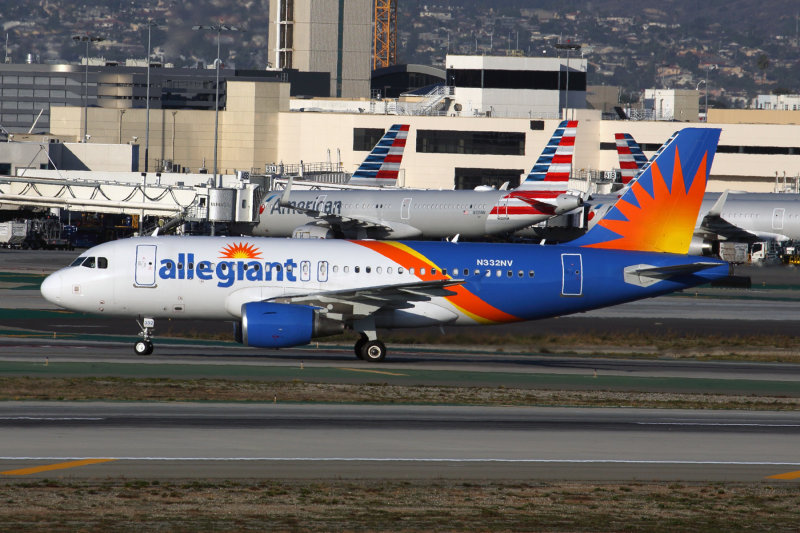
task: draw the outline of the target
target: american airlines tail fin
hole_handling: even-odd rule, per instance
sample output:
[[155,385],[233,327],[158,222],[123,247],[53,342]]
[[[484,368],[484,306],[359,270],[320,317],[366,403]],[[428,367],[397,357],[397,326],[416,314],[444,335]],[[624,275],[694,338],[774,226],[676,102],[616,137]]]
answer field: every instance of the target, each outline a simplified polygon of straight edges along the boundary
[[409,130],[409,125],[396,124],[391,126],[349,180],[349,184],[358,185],[385,186],[396,186],[401,161]]
[[566,192],[571,173],[577,125],[578,121],[572,120],[561,122],[526,178],[516,190],[532,190],[546,192],[555,192],[554,196]]
[[688,254],[690,245],[721,130],[707,128],[687,128],[680,131],[668,141],[640,175],[636,178],[617,201],[587,233],[570,243],[574,246],[624,250]]
[[559,123],[553,135],[524,181],[506,197],[511,202],[521,202],[540,212],[554,215],[569,211],[581,205],[583,200],[579,195],[567,194],[568,185],[571,174],[575,140],[578,121],[572,120]]
[[615,133],[615,139],[621,173],[622,184],[626,185],[632,180],[648,161],[639,145],[629,133]]
[[671,136],[648,161],[640,146],[629,133],[619,133],[615,134],[615,138],[620,165],[622,172],[622,183],[626,185],[643,171],[649,163],[653,161],[677,134],[679,132],[674,132]]

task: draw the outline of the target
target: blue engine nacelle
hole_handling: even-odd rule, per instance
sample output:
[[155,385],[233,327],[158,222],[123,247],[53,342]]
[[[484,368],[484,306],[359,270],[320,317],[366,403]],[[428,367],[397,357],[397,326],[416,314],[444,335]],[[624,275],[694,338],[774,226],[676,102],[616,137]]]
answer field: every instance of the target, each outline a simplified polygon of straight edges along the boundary
[[323,315],[318,308],[312,306],[262,302],[253,302],[242,305],[242,319],[235,332],[236,341],[248,346],[268,348],[276,348],[296,346],[307,344],[313,338],[341,333],[344,329],[344,323],[329,318]]

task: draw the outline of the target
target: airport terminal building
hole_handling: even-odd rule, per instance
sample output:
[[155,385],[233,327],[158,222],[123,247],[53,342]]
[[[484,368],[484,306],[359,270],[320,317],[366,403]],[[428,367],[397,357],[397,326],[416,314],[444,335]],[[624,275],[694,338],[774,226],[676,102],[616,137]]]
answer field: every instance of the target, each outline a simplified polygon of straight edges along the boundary
[[[577,58],[500,58],[448,56],[447,82],[428,94],[401,95],[397,98],[323,98],[296,94],[291,81],[266,70],[262,76],[230,76],[222,89],[216,139],[219,172],[233,175],[238,169],[263,174],[267,165],[330,161],[349,173],[355,170],[384,130],[397,123],[411,125],[401,167],[401,182],[405,187],[445,189],[516,183],[529,171],[562,116],[579,119],[573,178],[594,177],[619,168],[613,134],[630,132],[649,156],[676,130],[686,126],[722,128],[722,133],[709,190],[772,191],[800,173],[800,118],[797,111],[754,110],[744,111],[711,110],[707,122],[664,120],[611,120],[599,110],[586,109],[586,62]],[[215,136],[214,85],[206,83],[213,71],[194,73],[196,88],[183,87],[181,106],[160,98],[167,83],[180,84],[181,69],[151,69],[163,77],[158,104],[154,100],[149,113],[149,138],[143,99],[147,93],[141,69],[135,74],[111,71],[97,74],[97,86],[87,89],[105,102],[100,106],[83,109],[80,66],[40,75],[33,70],[23,81],[16,64],[16,73],[8,74],[10,84],[16,79],[17,110],[1,110],[25,124],[35,118],[34,109],[20,110],[22,91],[30,91],[32,107],[47,94],[49,109],[45,140],[77,143],[83,140],[83,127],[91,137],[84,150],[94,145],[130,144],[140,146],[128,170],[144,170],[144,144],[149,145],[149,171],[212,172]],[[120,166],[99,164],[103,157],[94,157],[88,170],[106,170]],[[25,134],[15,134],[13,141],[24,140]],[[4,90],[7,70],[1,70]],[[64,88],[54,90],[53,85],[63,82]],[[521,83],[519,77],[534,81]],[[771,116],[760,120],[759,113]]]

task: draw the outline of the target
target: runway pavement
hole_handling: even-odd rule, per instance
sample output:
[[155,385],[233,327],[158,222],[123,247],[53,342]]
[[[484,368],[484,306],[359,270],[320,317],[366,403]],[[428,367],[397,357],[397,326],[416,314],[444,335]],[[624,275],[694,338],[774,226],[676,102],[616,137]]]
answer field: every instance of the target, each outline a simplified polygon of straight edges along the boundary
[[702,412],[674,410],[444,407],[424,406],[343,406],[247,404],[51,403],[10,402],[0,405],[1,446],[0,473],[4,479],[35,478],[99,478],[119,476],[153,479],[176,478],[391,478],[637,480],[797,480],[800,476],[800,413],[755,412]]

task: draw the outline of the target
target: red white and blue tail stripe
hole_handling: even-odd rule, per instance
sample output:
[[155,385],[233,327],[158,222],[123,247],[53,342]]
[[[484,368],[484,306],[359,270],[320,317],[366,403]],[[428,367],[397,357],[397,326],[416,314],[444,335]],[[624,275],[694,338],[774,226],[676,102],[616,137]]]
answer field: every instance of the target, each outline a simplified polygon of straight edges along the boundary
[[526,178],[517,189],[512,190],[491,212],[490,216],[515,218],[530,217],[537,218],[536,222],[540,221],[542,215],[555,215],[569,211],[582,204],[581,197],[567,194],[569,180],[571,175],[572,163],[578,120],[561,122]]
[[621,182],[626,185],[635,177],[648,161],[640,147],[631,134],[625,133],[616,133],[615,138],[621,172]]
[[409,129],[409,125],[399,125],[392,125],[372,150],[350,179],[349,183],[355,185],[391,186],[396,185],[403,153],[405,147]]
[[622,183],[626,185],[634,178],[641,174],[654,159],[659,155],[678,133],[676,130],[665,143],[661,145],[654,155],[648,160],[639,145],[630,134],[624,133],[619,133],[615,134],[616,143],[622,176]]
[[563,121],[559,124],[549,142],[525,179],[517,190],[532,190],[553,192],[557,195],[566,191],[571,174],[576,133],[578,121]]

